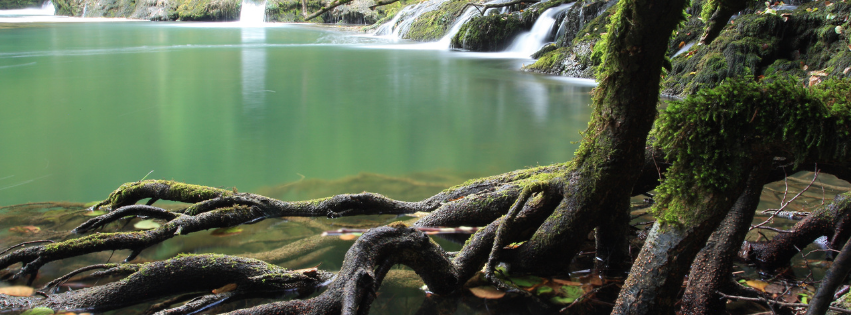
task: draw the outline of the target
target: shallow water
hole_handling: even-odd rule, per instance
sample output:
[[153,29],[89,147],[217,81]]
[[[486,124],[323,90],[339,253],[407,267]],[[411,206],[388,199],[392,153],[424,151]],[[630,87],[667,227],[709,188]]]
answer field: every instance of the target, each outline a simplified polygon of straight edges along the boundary
[[[279,24],[247,27],[237,23],[155,23],[126,21],[113,23],[0,23],[0,148],[0,249],[28,240],[74,238],[68,231],[88,218],[83,203],[102,199],[122,183],[146,178],[162,178],[260,193],[288,200],[313,198],[348,192],[373,191],[404,200],[419,200],[466,179],[570,159],[589,116],[589,85],[515,71],[527,59],[513,59],[505,55],[458,53],[317,27]],[[317,237],[321,231],[343,227],[371,227],[410,217],[371,216],[363,218],[329,219],[272,219],[243,227],[242,234],[217,237],[206,231],[178,237],[145,250],[136,262],[166,259],[180,253],[216,253],[278,256],[268,259],[291,269],[321,265],[322,270],[337,270],[351,242]],[[424,299],[415,275],[402,269],[389,278],[372,310],[379,314],[415,313]],[[92,254],[44,266],[35,287],[83,265],[120,261],[127,251]],[[488,304],[477,298],[463,297],[457,303],[461,313],[488,313]],[[316,249],[293,258],[269,251],[308,244]],[[130,231],[139,219],[109,225],[111,231]],[[97,280],[71,280],[69,288],[90,286]],[[38,233],[11,231],[12,226],[38,226]],[[457,250],[460,245],[438,238],[447,250]]]

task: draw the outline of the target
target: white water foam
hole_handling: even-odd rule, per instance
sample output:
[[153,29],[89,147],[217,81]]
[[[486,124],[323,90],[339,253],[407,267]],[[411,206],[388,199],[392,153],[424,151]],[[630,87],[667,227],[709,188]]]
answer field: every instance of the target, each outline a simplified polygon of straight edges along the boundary
[[547,43],[551,41],[552,30],[558,15],[572,7],[574,3],[570,3],[548,9],[542,13],[540,17],[535,22],[531,31],[518,35],[506,52],[515,53],[527,58],[537,51]]
[[243,0],[241,7],[240,16],[239,22],[243,24],[262,24],[265,20],[265,15],[266,1],[262,1],[261,3],[253,2],[249,0]]

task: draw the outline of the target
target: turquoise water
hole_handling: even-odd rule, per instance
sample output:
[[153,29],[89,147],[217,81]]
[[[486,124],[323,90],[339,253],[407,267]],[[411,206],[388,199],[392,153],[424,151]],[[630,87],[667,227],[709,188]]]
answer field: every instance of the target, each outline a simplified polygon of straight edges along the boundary
[[589,87],[515,70],[526,60],[439,50],[406,49],[410,44],[317,27],[278,24],[267,27],[240,28],[238,24],[194,23],[106,22],[102,23],[0,24],[0,205],[52,200],[87,201],[100,200],[122,183],[147,178],[172,179],[210,186],[236,187],[244,192],[302,179],[335,179],[366,172],[395,176],[438,170],[486,176],[523,167],[570,160],[589,115]]

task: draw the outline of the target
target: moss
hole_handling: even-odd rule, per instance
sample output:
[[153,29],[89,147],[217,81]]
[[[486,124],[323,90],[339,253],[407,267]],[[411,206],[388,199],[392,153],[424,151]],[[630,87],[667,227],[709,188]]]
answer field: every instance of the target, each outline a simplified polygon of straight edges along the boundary
[[487,52],[492,51],[501,51],[508,47],[513,39],[520,33],[525,30],[519,18],[513,15],[490,15],[488,16],[478,16],[473,18],[462,26],[457,34],[451,40],[450,47],[473,51]]
[[805,159],[824,160],[842,160],[851,152],[851,125],[846,123],[851,117],[851,108],[848,102],[851,98],[851,82],[831,80],[810,90],[803,87],[791,78],[772,78],[757,82],[751,76],[746,78],[727,80],[715,88],[703,90],[681,101],[672,102],[659,118],[651,135],[656,139],[656,146],[662,149],[673,163],[664,182],[659,186],[655,214],[664,222],[687,224],[701,220],[701,214],[691,212],[704,197],[724,193],[747,174],[747,163],[757,147],[767,151],[781,149],[785,152],[790,152],[796,163]]
[[177,15],[180,20],[197,21],[214,21],[237,20],[239,16],[241,0],[182,0],[176,10]]
[[[567,56],[567,53],[571,50],[568,48],[560,47],[545,53],[541,56],[532,64],[523,67],[524,70],[529,70],[541,72],[545,72],[558,68],[558,65],[564,61]],[[550,47],[555,47],[555,45],[551,45]]]
[[0,10],[16,9],[31,8],[40,7],[47,1],[39,0],[0,0]]
[[411,26],[407,33],[403,35],[403,38],[418,41],[436,41],[444,36],[455,21],[461,14],[469,1],[463,0],[451,0],[444,3],[436,10],[427,12],[421,15]]
[[[838,33],[836,27],[846,24],[851,6],[845,3],[812,2],[801,6],[788,16],[781,16],[775,13],[761,11],[741,16],[731,23],[711,45],[692,48],[691,52],[673,58],[673,67],[664,81],[663,86],[664,94],[685,95],[692,94],[701,89],[714,87],[726,78],[749,75],[753,76],[781,74],[794,77],[803,82],[808,82],[810,71],[825,70],[832,77],[847,77],[848,73],[843,71],[851,65],[847,35],[841,27]],[[723,57],[725,62],[721,62],[719,55]]]

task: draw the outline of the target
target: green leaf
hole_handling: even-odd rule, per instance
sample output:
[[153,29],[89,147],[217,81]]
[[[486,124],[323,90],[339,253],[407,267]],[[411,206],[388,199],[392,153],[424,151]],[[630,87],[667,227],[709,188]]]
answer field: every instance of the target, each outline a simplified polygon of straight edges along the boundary
[[145,230],[155,229],[160,227],[160,224],[155,222],[155,221],[148,219],[150,220],[143,220],[138,222],[134,224],[134,228],[138,229]]
[[85,216],[91,216],[89,217],[99,216],[107,213],[106,211],[102,211],[99,210],[95,211],[87,211],[85,214]]
[[551,293],[554,291],[551,287],[547,286],[542,286],[537,288],[536,293],[537,295],[541,295]]
[[520,277],[509,277],[509,280],[519,286],[524,287],[531,287],[535,285],[543,282],[543,279],[539,277],[533,276],[522,276]]
[[51,315],[55,313],[52,309],[45,307],[38,307],[31,309],[21,314],[22,315]]
[[576,300],[576,298],[572,297],[561,297],[557,296],[555,297],[554,297],[549,300],[551,303],[558,304],[562,305],[569,304]]

